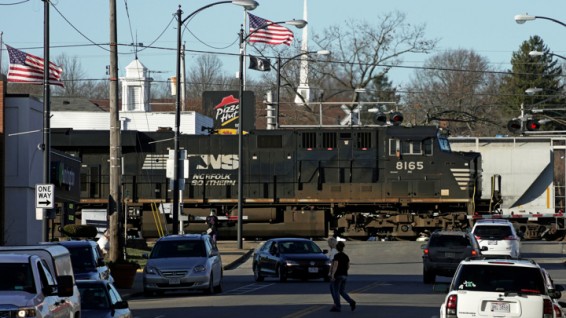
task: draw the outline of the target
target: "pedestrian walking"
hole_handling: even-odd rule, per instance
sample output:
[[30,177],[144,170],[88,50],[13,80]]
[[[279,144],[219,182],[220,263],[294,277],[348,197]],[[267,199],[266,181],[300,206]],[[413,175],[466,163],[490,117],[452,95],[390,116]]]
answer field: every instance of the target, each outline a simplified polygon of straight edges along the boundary
[[332,266],[334,258],[337,252],[336,247],[337,241],[335,237],[330,237],[327,241],[328,245],[330,249],[327,255],[331,263],[328,274],[329,278],[332,274]]
[[207,234],[209,234],[212,238],[213,242],[216,243],[217,239],[218,223],[218,219],[216,215],[216,209],[211,209],[210,214],[206,219],[206,224],[208,225]]
[[340,312],[341,310],[340,297],[344,298],[349,304],[352,311],[354,311],[356,307],[356,303],[348,294],[345,289],[347,280],[350,261],[349,257],[344,251],[345,245],[343,241],[339,241],[336,245],[337,252],[333,259],[331,267],[331,273],[330,280],[331,278],[330,289],[334,304],[330,311],[333,312]]

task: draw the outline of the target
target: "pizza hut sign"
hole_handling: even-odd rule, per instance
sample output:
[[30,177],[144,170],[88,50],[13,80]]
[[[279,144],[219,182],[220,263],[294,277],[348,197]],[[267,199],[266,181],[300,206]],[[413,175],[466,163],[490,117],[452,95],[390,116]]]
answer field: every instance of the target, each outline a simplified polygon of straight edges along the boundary
[[239,107],[240,109],[239,99],[235,98],[232,94],[228,96],[223,98],[219,104],[214,107],[214,120],[216,124],[215,126],[219,127],[218,132],[221,133],[236,134],[236,127],[235,123],[238,121],[239,115]]

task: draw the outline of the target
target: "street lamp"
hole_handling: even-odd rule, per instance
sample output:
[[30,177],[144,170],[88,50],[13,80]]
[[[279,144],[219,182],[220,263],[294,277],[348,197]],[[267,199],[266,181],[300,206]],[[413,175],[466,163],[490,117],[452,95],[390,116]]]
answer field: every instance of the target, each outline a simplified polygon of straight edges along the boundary
[[546,54],[553,56],[559,57],[560,58],[566,60],[566,57],[563,56],[558,54],[552,53],[548,53],[537,51],[531,51],[527,54],[532,57],[537,57],[542,56]]
[[280,99],[281,77],[281,71],[282,67],[298,57],[305,55],[313,54],[324,55],[329,55],[331,51],[325,50],[321,50],[317,51],[311,51],[303,52],[294,56],[290,58],[286,61],[282,63],[280,54],[277,58],[277,97],[276,101],[275,120],[275,129],[279,129],[279,121]]
[[181,89],[181,78],[181,56],[182,26],[185,22],[196,14],[208,8],[216,5],[229,3],[241,6],[248,10],[253,10],[259,5],[256,1],[250,0],[231,0],[227,1],[220,1],[209,4],[198,9],[189,14],[189,15],[182,20],[182,14],[183,12],[180,7],[177,11],[177,19],[178,23],[177,28],[177,47],[176,76],[177,80],[176,91],[176,104],[174,140],[173,177],[173,207],[172,211],[173,215],[173,220],[172,231],[175,235],[179,233],[180,189],[180,180],[181,174],[179,162],[180,161],[179,142],[180,129]]
[[243,212],[242,208],[243,202],[243,156],[243,125],[244,85],[243,71],[244,69],[244,44],[247,39],[256,32],[275,24],[285,24],[294,26],[300,29],[307,25],[307,21],[303,20],[289,20],[291,21],[271,22],[271,21],[255,29],[244,37],[244,28],[242,26],[239,33],[239,92],[238,97],[239,101],[238,116],[238,158],[239,162],[238,175],[238,206],[237,233],[238,249],[243,249],[243,243],[242,239],[243,229]]
[[528,21],[532,21],[536,19],[544,19],[552,21],[566,27],[566,24],[560,21],[549,17],[539,16],[534,16],[526,14],[518,14],[520,15],[515,15],[514,20],[515,18],[516,23],[521,24],[523,24]]

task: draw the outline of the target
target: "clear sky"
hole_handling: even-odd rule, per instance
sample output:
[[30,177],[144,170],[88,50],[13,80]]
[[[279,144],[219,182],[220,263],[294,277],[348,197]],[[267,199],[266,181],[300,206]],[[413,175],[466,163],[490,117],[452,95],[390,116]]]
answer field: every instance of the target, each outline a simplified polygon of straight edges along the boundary
[[[526,14],[549,17],[566,22],[566,0],[477,0],[473,1],[451,0],[340,0],[308,0],[309,33],[318,32],[331,25],[342,24],[349,19],[361,19],[374,22],[382,14],[399,11],[407,15],[407,22],[413,24],[424,24],[426,37],[440,39],[436,53],[447,50],[470,49],[487,58],[497,68],[503,70],[509,69],[512,52],[517,50],[521,43],[533,35],[539,35],[554,53],[566,55],[566,28],[554,22],[540,19],[520,25],[514,21],[515,14]],[[183,17],[215,0],[116,0],[118,13],[118,42],[124,44],[138,42],[161,49],[144,48],[138,54],[139,59],[150,71],[154,72],[151,76],[157,79],[165,79],[175,74],[176,54],[176,22],[173,18],[180,3],[184,12]],[[106,67],[109,63],[108,43],[109,39],[109,1],[93,0],[51,0],[55,7],[50,9],[50,38],[52,59],[64,52],[71,57],[77,57],[88,77],[98,79],[106,78]],[[203,10],[186,24],[191,33],[185,31],[183,38],[189,50],[220,52],[238,54],[237,35],[244,20],[243,8],[228,4],[223,4]],[[4,43],[39,56],[43,56],[44,1],[39,0],[0,0],[0,27]],[[280,21],[303,17],[303,0],[258,0],[260,6],[252,13],[266,19]],[[131,47],[119,47],[119,75],[124,76],[124,68],[135,58]],[[409,81],[413,70],[393,69],[389,74],[395,86]],[[234,55],[222,55],[222,60],[226,74],[236,74],[238,57]],[[404,57],[404,66],[422,66],[428,55],[421,54]],[[191,67],[198,52],[187,55],[187,68]],[[3,49],[2,64],[4,70],[8,60],[7,52]],[[295,36],[300,39],[302,31],[295,29]],[[99,48],[91,43],[102,44]]]

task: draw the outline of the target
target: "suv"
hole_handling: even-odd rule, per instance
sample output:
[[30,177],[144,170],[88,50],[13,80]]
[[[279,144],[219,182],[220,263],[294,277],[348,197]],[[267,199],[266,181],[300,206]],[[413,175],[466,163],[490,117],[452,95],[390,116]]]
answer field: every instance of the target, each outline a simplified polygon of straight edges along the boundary
[[422,259],[423,261],[423,282],[426,284],[433,284],[437,275],[442,276],[451,277],[454,273],[461,261],[467,258],[473,258],[481,256],[482,251],[478,243],[475,238],[471,233],[462,231],[439,231],[433,232],[427,244],[422,245],[423,251]]
[[449,287],[442,292],[449,292],[440,308],[440,318],[464,317],[502,317],[527,318],[534,317],[553,318],[562,317],[561,309],[557,302],[561,292],[554,289],[548,275],[538,264],[531,260],[489,259],[482,260],[466,260],[461,262]]
[[143,272],[143,287],[145,295],[150,295],[155,292],[159,293],[176,290],[201,290],[209,294],[222,292],[223,269],[222,262],[219,252],[211,237],[204,234],[187,234],[185,235],[170,235],[157,240],[149,255],[144,255],[148,260]]
[[97,243],[89,240],[72,240],[68,241],[61,241],[53,244],[62,245],[68,249],[70,253],[75,279],[80,280],[107,280],[112,283],[114,280],[107,265],[105,264],[104,259]]
[[520,238],[511,222],[507,220],[499,219],[480,219],[474,225],[472,231],[480,245],[480,246],[488,248],[482,254],[487,257],[501,257],[520,258]]

